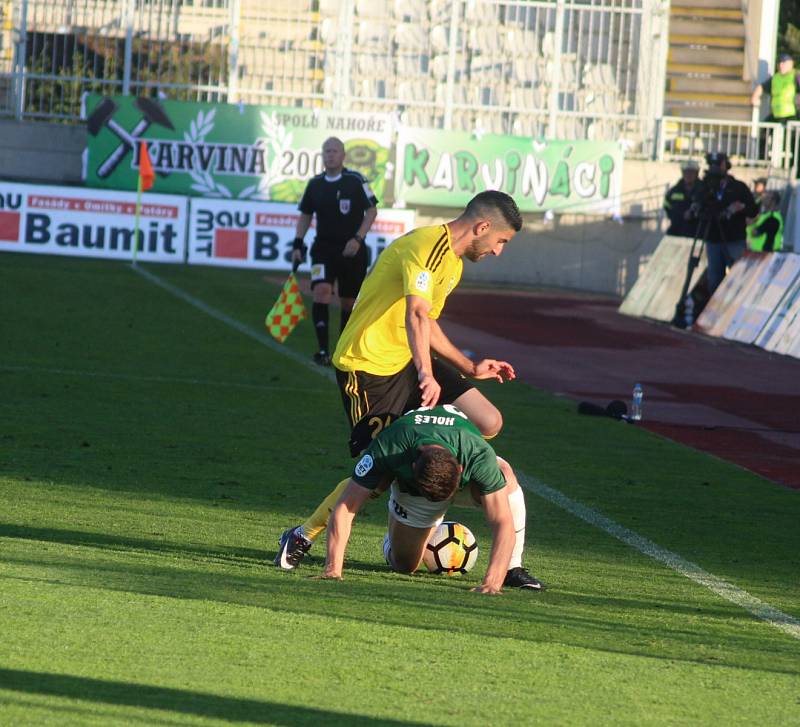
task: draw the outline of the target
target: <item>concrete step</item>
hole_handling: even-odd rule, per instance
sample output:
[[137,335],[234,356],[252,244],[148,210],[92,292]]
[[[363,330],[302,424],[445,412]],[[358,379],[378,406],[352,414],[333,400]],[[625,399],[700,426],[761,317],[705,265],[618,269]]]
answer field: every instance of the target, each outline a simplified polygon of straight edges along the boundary
[[745,105],[751,109],[750,98],[750,94],[740,95],[703,92],[667,91],[665,100],[670,101],[679,101],[712,105]]
[[743,15],[740,7],[733,9],[729,8],[707,7],[695,7],[688,5],[684,5],[680,6],[672,5],[670,11],[671,17],[690,18],[723,20],[734,20],[743,21]]
[[694,9],[735,10],[741,11],[741,0],[683,0],[679,0],[681,7],[686,7]]
[[729,66],[676,63],[670,62],[667,66],[668,75],[673,76],[683,75],[688,77],[697,78],[709,78],[713,77],[718,79],[741,80],[742,73],[740,69]]
[[680,102],[669,102],[665,101],[664,112],[666,116],[676,116],[684,118],[691,117],[735,121],[750,121],[752,118],[752,108],[740,106],[705,106]]
[[671,18],[669,27],[670,37],[677,36],[708,36],[718,38],[745,38],[745,29],[741,18],[736,21],[728,21],[718,20],[698,22],[698,19],[690,18]]
[[724,66],[738,69],[738,73],[741,74],[744,62],[744,50],[700,47],[670,47],[668,54],[668,63]]
[[742,96],[746,95],[749,99],[752,89],[751,82],[735,79],[723,79],[711,77],[698,78],[681,75],[667,78],[667,91],[676,92],[706,93],[717,94],[737,95]]
[[712,35],[686,35],[670,34],[669,39],[671,46],[691,46],[689,47],[702,46],[708,48],[731,48],[743,50],[745,42],[744,37],[739,38],[733,37],[727,37]]

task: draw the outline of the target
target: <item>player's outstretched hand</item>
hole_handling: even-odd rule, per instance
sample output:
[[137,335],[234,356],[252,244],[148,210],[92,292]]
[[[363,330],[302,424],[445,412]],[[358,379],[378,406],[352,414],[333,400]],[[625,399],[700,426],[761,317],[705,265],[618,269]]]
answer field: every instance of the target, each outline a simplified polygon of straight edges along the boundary
[[507,362],[490,359],[484,359],[475,363],[472,375],[474,379],[488,379],[493,378],[501,383],[515,379],[516,375],[513,366]]
[[484,584],[469,589],[473,592],[491,595],[497,595],[502,594],[502,586],[496,586],[498,587],[491,586]]
[[435,406],[439,398],[441,391],[441,387],[435,379],[432,374],[422,372],[418,376],[421,399],[421,406],[431,407]]

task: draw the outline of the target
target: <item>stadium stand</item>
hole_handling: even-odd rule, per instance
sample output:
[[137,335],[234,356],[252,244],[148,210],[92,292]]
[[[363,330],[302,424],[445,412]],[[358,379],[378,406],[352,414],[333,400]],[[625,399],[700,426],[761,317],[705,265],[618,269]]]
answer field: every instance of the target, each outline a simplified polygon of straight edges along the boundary
[[[676,0],[669,6],[655,0],[579,0],[575,2],[500,0],[273,0],[194,0],[137,4],[130,35],[136,48],[128,75],[119,72],[119,59],[125,56],[127,0],[72,2],[57,0],[8,0],[2,7],[4,22],[0,46],[0,114],[47,120],[76,120],[81,86],[111,92],[151,93],[170,98],[393,111],[440,126],[472,128],[479,114],[489,128],[511,134],[529,130],[547,135],[576,127],[597,139],[625,139],[627,155],[661,159],[665,153],[681,156],[716,146],[739,158],[786,162],[790,155],[768,151],[773,132],[762,127],[763,144],[755,144],[743,128],[700,128],[695,122],[720,118],[749,123],[753,112],[747,101],[750,54],[757,58],[764,48],[753,48],[757,11],[738,0]],[[26,9],[27,65],[21,66],[13,45],[22,6]],[[72,105],[60,102],[61,93],[48,92],[66,76],[77,78]],[[173,58],[165,50],[175,42],[184,46]],[[83,60],[82,68],[72,68],[73,58]],[[669,62],[663,64],[669,38]]]
[[738,0],[679,0],[671,5],[667,90],[665,100],[665,113],[676,116],[697,116],[733,120],[750,120],[752,111],[749,99],[751,88],[750,82],[744,80],[742,71],[745,61],[745,33],[743,3]]

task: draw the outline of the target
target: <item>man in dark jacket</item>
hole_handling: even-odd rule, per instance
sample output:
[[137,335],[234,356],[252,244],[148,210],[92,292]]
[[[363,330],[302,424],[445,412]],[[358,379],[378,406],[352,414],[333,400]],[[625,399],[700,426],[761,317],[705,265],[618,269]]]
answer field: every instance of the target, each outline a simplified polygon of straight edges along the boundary
[[707,157],[708,169],[705,175],[700,227],[705,230],[704,238],[708,260],[708,275],[709,293],[713,294],[725,276],[726,272],[744,253],[746,246],[746,219],[757,215],[758,209],[751,191],[746,184],[729,174],[731,166],[727,156],[723,153],[709,153]]
[[701,184],[698,182],[699,166],[694,160],[688,160],[683,162],[681,166],[682,178],[666,193],[663,206],[670,223],[666,234],[675,236],[694,237],[696,232],[698,219],[695,214],[693,205]]

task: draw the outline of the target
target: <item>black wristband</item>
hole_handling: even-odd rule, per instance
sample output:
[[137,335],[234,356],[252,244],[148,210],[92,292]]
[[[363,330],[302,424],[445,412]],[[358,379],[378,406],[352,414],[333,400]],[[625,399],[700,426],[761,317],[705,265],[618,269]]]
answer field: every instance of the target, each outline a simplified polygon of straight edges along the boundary
[[292,249],[295,250],[305,251],[305,245],[302,237],[296,237],[293,241],[292,245]]
[[361,244],[365,244],[365,239],[364,237],[357,234],[356,234],[352,237],[355,239]]

